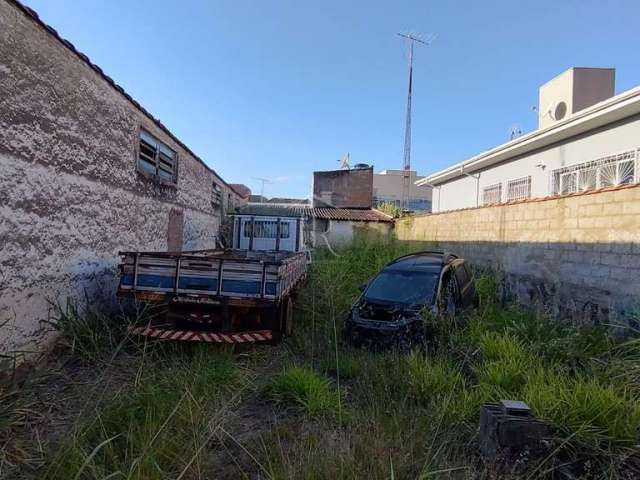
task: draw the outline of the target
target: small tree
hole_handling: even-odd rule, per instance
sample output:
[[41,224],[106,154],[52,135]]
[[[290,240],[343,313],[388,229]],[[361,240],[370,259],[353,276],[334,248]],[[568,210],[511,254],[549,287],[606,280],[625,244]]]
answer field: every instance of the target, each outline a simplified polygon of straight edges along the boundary
[[377,209],[382,212],[395,218],[401,217],[402,210],[392,202],[382,202],[378,204]]

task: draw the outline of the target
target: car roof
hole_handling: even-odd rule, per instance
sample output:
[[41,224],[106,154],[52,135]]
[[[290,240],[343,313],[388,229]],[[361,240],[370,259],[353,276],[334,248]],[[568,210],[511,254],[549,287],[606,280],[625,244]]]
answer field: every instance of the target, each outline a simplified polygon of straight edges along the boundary
[[456,257],[451,254],[439,251],[421,251],[399,257],[394,260],[387,265],[383,270],[403,270],[422,271],[439,272],[445,263],[446,264]]

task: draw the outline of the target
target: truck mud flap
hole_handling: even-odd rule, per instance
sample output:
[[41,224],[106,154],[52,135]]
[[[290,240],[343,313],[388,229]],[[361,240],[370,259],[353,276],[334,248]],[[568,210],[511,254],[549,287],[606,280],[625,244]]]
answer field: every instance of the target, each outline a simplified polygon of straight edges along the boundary
[[131,335],[139,335],[161,340],[186,341],[194,341],[214,343],[244,343],[271,342],[274,338],[272,330],[261,330],[231,333],[220,333],[201,331],[183,330],[165,329],[140,326],[131,326],[128,330]]

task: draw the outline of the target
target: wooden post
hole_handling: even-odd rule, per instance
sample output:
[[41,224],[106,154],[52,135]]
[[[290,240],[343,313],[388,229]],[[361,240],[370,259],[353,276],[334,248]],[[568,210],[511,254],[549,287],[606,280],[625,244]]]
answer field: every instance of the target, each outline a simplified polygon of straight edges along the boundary
[[279,251],[280,247],[280,242],[281,224],[281,220],[279,216],[277,219],[276,239],[275,248],[276,251]]
[[296,252],[299,251],[300,247],[300,230],[301,220],[302,219],[298,218],[296,220],[296,245],[295,250]]

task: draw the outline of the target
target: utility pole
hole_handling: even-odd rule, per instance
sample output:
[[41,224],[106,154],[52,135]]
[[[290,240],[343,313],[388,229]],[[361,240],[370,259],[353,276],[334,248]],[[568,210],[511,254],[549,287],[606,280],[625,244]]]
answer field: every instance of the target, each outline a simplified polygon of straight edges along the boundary
[[403,33],[396,34],[405,39],[409,40],[409,74],[407,104],[405,130],[405,137],[403,161],[403,185],[401,205],[403,209],[407,209],[409,204],[411,180],[410,176],[411,168],[411,126],[412,88],[413,64],[413,51],[415,42],[426,45],[430,43],[433,38],[433,36],[427,41],[422,40],[412,33],[403,34]]

